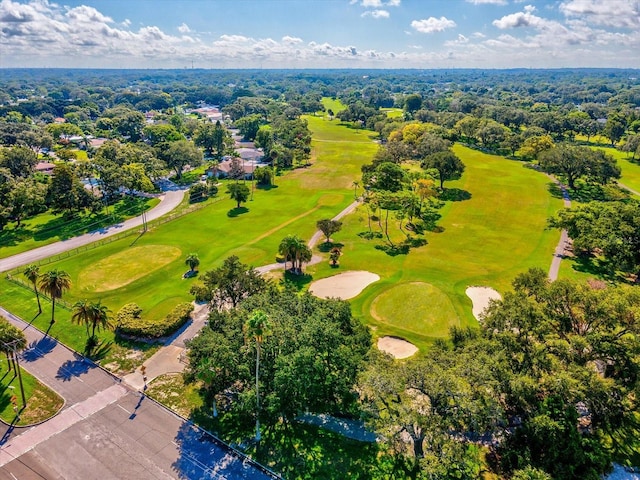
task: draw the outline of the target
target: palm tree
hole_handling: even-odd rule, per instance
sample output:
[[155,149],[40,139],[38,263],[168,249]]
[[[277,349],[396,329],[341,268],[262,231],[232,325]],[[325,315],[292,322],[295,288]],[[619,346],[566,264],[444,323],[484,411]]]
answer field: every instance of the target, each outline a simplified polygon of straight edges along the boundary
[[302,273],[302,263],[305,263],[311,260],[312,256],[312,252],[303,239],[295,235],[287,235],[281,242],[279,246],[279,254],[285,258],[285,271],[286,269],[286,261],[289,260],[292,262],[292,271],[299,274]]
[[354,180],[352,184],[354,188],[354,199],[357,199],[357,190],[360,185],[360,182],[356,180],[355,182]]
[[263,310],[255,310],[249,318],[245,326],[247,334],[255,340],[256,344],[256,377],[255,375],[256,389],[256,441],[260,441],[261,437],[259,419],[260,406],[259,387],[259,372],[261,345],[262,345],[264,338],[269,332],[269,317]]
[[6,318],[0,316],[0,351],[6,354],[10,370],[12,361],[15,373],[18,377],[21,393],[23,403],[23,407],[26,406],[26,400],[22,378],[19,363],[19,353],[27,347],[27,341],[24,332],[10,323]]
[[185,263],[189,267],[191,272],[194,272],[197,267],[199,266],[200,262],[198,255],[194,253],[192,253],[187,256]]
[[32,264],[27,266],[23,272],[23,274],[33,285],[33,286],[37,301],[39,310],[38,314],[42,314],[42,310],[41,303],[39,297],[39,293],[37,287],[37,281],[39,277],[39,266],[35,265],[36,264]]
[[72,323],[75,323],[79,325],[85,325],[86,329],[87,337],[89,337],[89,326],[91,323],[93,313],[92,308],[92,304],[86,300],[78,301],[73,305],[72,318],[71,316]]
[[282,255],[285,261],[285,272],[286,270],[286,264],[289,259],[292,263],[292,269],[295,269],[294,257],[295,245],[297,244],[295,236],[291,235],[286,235],[280,243],[278,250],[279,254]]
[[[87,336],[86,350],[89,354],[93,348],[98,343],[95,334],[96,330],[112,328],[109,319],[110,310],[99,301],[95,303],[85,300],[76,302],[73,306],[72,321],[80,325],[84,324],[86,326]],[[88,332],[91,326],[91,334]]]
[[55,311],[55,300],[62,298],[63,293],[71,288],[71,282],[69,274],[63,270],[54,269],[41,275],[39,283],[40,290],[42,291],[50,297],[52,302],[52,310],[51,325],[55,323],[54,313]]

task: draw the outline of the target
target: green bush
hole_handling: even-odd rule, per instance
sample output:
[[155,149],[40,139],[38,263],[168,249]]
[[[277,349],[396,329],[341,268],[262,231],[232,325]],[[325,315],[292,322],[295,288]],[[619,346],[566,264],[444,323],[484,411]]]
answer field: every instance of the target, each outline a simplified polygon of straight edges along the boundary
[[208,189],[206,185],[202,183],[196,183],[190,187],[189,191],[190,199],[190,203],[192,203],[205,200],[208,195]]
[[195,297],[195,301],[200,303],[201,302],[210,302],[212,299],[212,295],[210,290],[202,284],[195,284],[190,287],[189,293]]
[[179,304],[163,319],[159,321],[152,321],[141,317],[142,309],[133,302],[124,306],[117,314],[117,321],[116,334],[121,335],[149,338],[157,338],[169,335],[173,333],[181,327],[188,320],[193,309],[192,303],[183,303]]

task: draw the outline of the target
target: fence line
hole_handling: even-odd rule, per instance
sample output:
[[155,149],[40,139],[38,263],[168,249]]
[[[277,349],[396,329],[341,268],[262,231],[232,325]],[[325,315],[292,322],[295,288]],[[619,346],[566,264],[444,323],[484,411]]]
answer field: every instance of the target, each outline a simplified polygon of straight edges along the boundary
[[[33,292],[33,285],[17,277],[7,275],[7,280],[17,285],[27,289]],[[65,309],[71,311],[73,307],[70,303],[60,298],[57,298],[55,304]],[[49,301],[51,301],[50,297],[40,290],[38,290],[39,296]]]
[[[40,266],[51,264],[76,255],[122,239],[135,234],[139,235],[145,232],[140,228],[132,228],[128,230],[82,246],[77,247],[50,257],[34,262],[35,265]],[[148,228],[156,227],[194,212],[215,204],[222,200],[220,196],[210,202],[196,203],[182,209],[163,216],[147,223]],[[20,266],[6,272],[6,278],[16,284],[31,290],[32,286],[15,277],[23,273],[24,266]]]

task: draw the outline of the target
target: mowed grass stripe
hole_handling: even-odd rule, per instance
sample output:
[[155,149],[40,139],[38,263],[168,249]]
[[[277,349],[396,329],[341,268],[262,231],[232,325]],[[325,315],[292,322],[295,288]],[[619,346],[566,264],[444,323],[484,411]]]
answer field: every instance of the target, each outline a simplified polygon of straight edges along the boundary
[[[195,279],[182,280],[182,275],[187,269],[183,262],[188,253],[197,253],[200,258],[200,272],[219,266],[229,254],[238,254],[242,261],[257,266],[274,262],[278,246],[285,234],[293,233],[309,239],[315,231],[316,220],[332,217],[353,201],[352,180],[359,178],[361,165],[370,161],[377,148],[373,141],[368,145],[360,142],[376,135],[371,132],[346,128],[337,122],[321,117],[307,116],[313,136],[325,139],[350,140],[342,143],[320,142],[314,145],[311,166],[294,170],[276,178],[276,187],[269,190],[255,189],[253,201],[246,202],[246,213],[236,214],[233,201],[225,199],[183,217],[151,229],[139,238],[129,237],[47,266],[43,270],[58,268],[70,273],[73,284],[72,290],[64,295],[65,300],[72,303],[79,299],[100,300],[115,313],[126,303],[135,302],[141,306],[144,314],[160,318],[179,302],[192,300],[189,290]],[[84,290],[80,273],[91,269],[105,259],[115,255],[132,258],[136,247],[147,249],[162,248],[179,248],[182,252],[181,256],[163,265],[154,265],[153,261],[145,262],[154,253],[146,254],[142,262],[132,261],[132,270],[139,270],[144,275],[113,290],[100,292]],[[29,320],[35,317],[37,306],[33,293],[3,280],[0,302],[12,311]],[[50,333],[72,347],[83,350],[85,330],[69,325],[70,312],[60,309],[56,313],[57,322]],[[48,326],[49,306],[45,305],[45,313],[34,320],[35,324],[45,330]],[[101,338],[108,341],[113,339],[113,333],[101,333]],[[224,184],[220,189],[220,196],[226,196]],[[93,289],[101,280],[92,278]],[[110,279],[104,278],[103,283],[109,283]]]
[[[373,300],[395,283],[422,281],[430,284],[448,296],[461,325],[472,325],[476,323],[471,312],[471,302],[464,293],[468,285],[486,285],[503,292],[510,288],[510,283],[517,274],[531,267],[548,268],[560,233],[546,228],[546,219],[562,207],[562,202],[548,193],[549,180],[543,175],[525,167],[522,163],[487,154],[457,145],[453,149],[466,165],[466,171],[460,180],[445,183],[446,189],[458,188],[472,195],[469,200],[448,203],[440,212],[444,216],[438,223],[443,229],[443,233],[427,233],[427,246],[411,250],[409,254],[392,257],[373,247],[382,240],[365,240],[357,235],[367,230],[367,216],[364,208],[344,219],[343,231],[335,237],[344,244],[341,268],[353,270],[368,270],[380,275],[383,280],[373,285],[353,302],[354,311],[376,329],[376,335],[400,335],[424,349],[433,339],[424,333],[424,328],[412,326],[413,318],[400,319],[393,325],[377,321],[370,312]],[[317,278],[336,274],[327,264],[317,265],[311,270]],[[450,313],[436,311],[433,321],[442,325],[451,323]]]

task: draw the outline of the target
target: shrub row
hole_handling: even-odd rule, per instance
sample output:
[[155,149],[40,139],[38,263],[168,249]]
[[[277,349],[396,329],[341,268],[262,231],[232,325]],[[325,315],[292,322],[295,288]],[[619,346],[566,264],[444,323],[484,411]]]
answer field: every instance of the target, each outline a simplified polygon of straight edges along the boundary
[[152,321],[141,316],[142,310],[136,303],[131,303],[123,306],[117,314],[117,321],[116,334],[136,337],[157,338],[169,335],[173,333],[186,323],[193,309],[192,303],[183,303],[179,304],[163,319],[159,321]]

